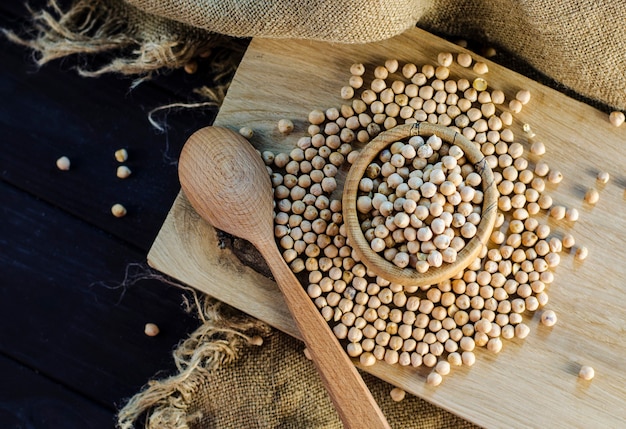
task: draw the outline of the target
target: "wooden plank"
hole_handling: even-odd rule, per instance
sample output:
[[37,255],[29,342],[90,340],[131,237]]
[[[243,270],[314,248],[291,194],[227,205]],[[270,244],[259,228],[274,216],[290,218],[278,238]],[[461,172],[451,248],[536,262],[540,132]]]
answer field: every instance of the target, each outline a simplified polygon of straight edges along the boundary
[[[167,372],[174,369],[171,352],[175,345],[199,324],[195,317],[184,312],[182,305],[182,291],[155,280],[144,280],[126,288],[117,287],[123,279],[128,263],[143,262],[145,255],[103,232],[0,181],[0,199],[3,203],[0,209],[0,264],[3,273],[0,287],[0,352],[57,380],[61,380],[77,392],[111,407],[122,404],[123,399],[136,393],[147,380],[159,371]],[[145,322],[153,322],[160,326],[162,334],[148,338],[143,332]]]
[[[547,186],[556,203],[580,209],[581,219],[574,224],[550,223],[558,235],[572,231],[580,244],[589,247],[590,257],[583,263],[574,263],[572,255],[565,255],[550,289],[550,307],[559,314],[559,324],[552,328],[540,326],[537,314],[527,316],[532,334],[525,340],[505,341],[504,349],[498,356],[479,349],[476,366],[457,369],[436,389],[424,384],[424,372],[380,363],[366,370],[380,377],[482,426],[491,427],[538,427],[556,423],[566,427],[617,427],[623,425],[626,415],[621,399],[626,395],[626,367],[624,359],[626,321],[620,303],[626,276],[623,263],[626,253],[623,243],[626,220],[623,216],[626,160],[622,148],[626,142],[625,130],[610,126],[605,114],[488,61],[490,71],[486,78],[493,89],[501,89],[510,100],[519,89],[530,89],[533,99],[516,118],[513,128],[520,142],[527,144],[521,125],[528,122],[547,147],[545,160],[564,174],[565,180],[559,185]],[[257,148],[288,151],[304,132],[308,112],[313,108],[340,107],[339,89],[347,82],[349,65],[356,62],[377,65],[390,58],[422,64],[436,62],[437,53],[447,51],[455,53],[464,50],[418,29],[386,41],[364,45],[331,45],[318,42],[254,40],[239,69],[215,124],[237,129],[243,125],[252,127],[256,133],[253,142]],[[149,261],[155,267],[279,327],[287,332],[294,333],[293,323],[285,323],[284,306],[276,290],[241,266],[228,253],[211,246],[214,231],[191,212],[184,198],[179,195],[149,255]],[[601,189],[601,199],[595,207],[581,201],[586,188],[596,186],[595,176],[600,169],[609,171],[614,179]],[[292,118],[297,130],[287,138],[281,137],[276,129],[278,118]],[[578,380],[577,371],[582,364],[593,365],[598,376],[591,383]],[[454,66],[451,73],[474,77],[473,73]]]
[[87,400],[75,392],[31,369],[0,355],[0,372],[3,382],[3,389],[0,389],[0,426],[6,428],[21,428],[62,427],[68,428],[81,427],[109,429],[114,426],[115,416],[115,410]]
[[[148,123],[147,112],[153,108],[182,99],[154,85],[142,85],[129,93],[130,80],[105,75],[97,80],[82,78],[60,64],[46,65],[35,73],[27,51],[2,39],[3,60],[0,64],[0,95],[4,101],[0,107],[0,130],[3,136],[0,140],[0,177],[5,181],[108,231],[140,248],[147,250],[164,218],[166,209],[179,191],[175,163],[183,142],[195,129],[212,123],[215,110],[178,111],[155,116],[160,120],[167,118],[168,134],[160,134]],[[125,181],[116,177],[117,162],[112,154],[122,146],[130,152],[127,164],[133,172]],[[113,218],[109,210],[114,203],[122,203],[129,211],[124,219]],[[71,171],[61,172],[55,166],[55,160],[62,155],[68,156],[72,162]]]

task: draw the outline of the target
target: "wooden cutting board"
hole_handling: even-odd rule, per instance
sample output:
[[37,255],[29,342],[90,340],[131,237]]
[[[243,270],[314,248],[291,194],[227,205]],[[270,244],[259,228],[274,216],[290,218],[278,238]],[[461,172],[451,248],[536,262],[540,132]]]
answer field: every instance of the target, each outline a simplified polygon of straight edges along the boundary
[[[519,89],[530,89],[533,99],[516,118],[513,129],[522,143],[526,138],[520,127],[527,122],[548,148],[544,160],[564,173],[564,181],[547,188],[555,203],[580,209],[580,220],[572,224],[560,223],[559,231],[574,233],[578,244],[589,247],[589,257],[583,262],[575,262],[572,254],[564,255],[549,291],[548,307],[558,314],[558,324],[550,329],[538,323],[538,313],[527,318],[532,331],[526,340],[504,340],[503,351],[496,355],[482,349],[477,351],[477,363],[472,367],[454,368],[439,387],[426,386],[423,371],[380,363],[364,370],[484,427],[624,427],[626,423],[626,299],[626,216],[626,126],[617,128],[610,125],[605,114],[486,60],[491,70],[486,77],[492,89],[502,89],[510,100]],[[245,125],[255,130],[253,144],[258,148],[288,151],[305,131],[308,112],[316,108],[338,107],[343,103],[338,93],[349,77],[348,67],[355,62],[378,65],[390,58],[418,64],[435,63],[438,52],[458,53],[464,49],[417,29],[377,44],[345,45],[306,41],[253,40],[233,81],[215,124],[236,130]],[[151,266],[274,326],[296,337],[298,333],[275,284],[241,263],[227,250],[219,249],[215,231],[192,210],[184,196],[179,194],[148,256]],[[297,127],[292,135],[283,138],[276,129],[277,120],[290,117]],[[597,187],[601,198],[595,207],[582,202],[588,187]],[[595,367],[596,377],[590,382],[580,380],[577,376],[581,364]],[[608,171],[612,178],[606,186],[596,184],[597,171]],[[474,76],[467,69],[462,76]]]

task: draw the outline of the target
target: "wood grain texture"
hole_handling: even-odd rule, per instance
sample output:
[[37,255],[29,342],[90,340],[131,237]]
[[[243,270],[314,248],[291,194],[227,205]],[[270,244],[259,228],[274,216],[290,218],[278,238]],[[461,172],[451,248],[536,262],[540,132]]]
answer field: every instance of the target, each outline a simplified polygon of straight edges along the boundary
[[[342,202],[343,214],[348,238],[360,260],[377,275],[394,282],[407,286],[423,286],[434,285],[450,278],[464,270],[479,255],[480,251],[488,241],[496,220],[498,193],[491,168],[484,161],[484,156],[474,144],[451,128],[427,123],[403,124],[383,132],[360,150],[359,156],[350,168],[344,182]],[[436,135],[446,142],[457,145],[464,151],[469,161],[476,166],[481,166],[479,172],[482,178],[482,187],[484,195],[482,217],[475,236],[460,250],[454,263],[445,263],[439,267],[431,267],[423,274],[410,267],[400,268],[372,250],[362,231],[357,212],[356,205],[359,183],[370,163],[375,160],[379,153],[393,143],[414,136],[421,136],[426,138],[432,135]]]
[[283,258],[277,247],[274,237],[273,191],[266,167],[254,147],[239,134],[226,128],[216,127],[205,127],[193,134],[182,149],[179,165],[179,176],[183,191],[197,212],[213,226],[249,241],[259,250],[268,264],[286,303],[311,354],[312,359],[343,423],[346,428],[389,428],[387,421],[364,382],[331,329]]
[[[521,125],[528,122],[548,149],[544,159],[565,175],[560,185],[548,184],[547,191],[557,204],[578,208],[581,214],[579,222],[571,223],[548,221],[558,236],[571,231],[579,243],[589,248],[589,257],[583,262],[575,262],[572,255],[564,255],[549,291],[549,307],[558,313],[559,323],[550,329],[539,324],[539,313],[526,317],[532,332],[526,340],[504,341],[504,349],[497,355],[479,349],[474,367],[455,368],[439,387],[433,388],[425,384],[424,372],[380,363],[365,370],[482,426],[489,427],[622,427],[626,419],[623,400],[626,396],[626,317],[622,298],[626,285],[625,251],[626,163],[626,129],[612,127],[603,113],[484,59],[491,69],[486,78],[492,88],[502,90],[510,100],[520,88],[532,91],[532,100],[516,118],[513,128],[520,141],[527,147]],[[348,81],[350,64],[357,62],[376,65],[389,58],[418,63],[435,63],[437,53],[443,51],[458,53],[462,49],[415,28],[398,37],[378,43],[363,45],[332,45],[314,42],[253,40],[215,123],[235,130],[244,125],[252,127],[256,133],[253,143],[259,148],[282,149],[291,148],[305,129],[308,112],[316,108],[339,107],[342,103],[338,90]],[[295,333],[294,324],[286,313],[276,287],[214,246],[214,231],[194,214],[182,196],[178,197],[149,255],[149,262],[155,267],[235,306],[289,333]],[[284,117],[292,118],[297,130],[288,137],[281,136],[276,128],[277,120]],[[597,375],[592,382],[580,381],[576,374],[582,364],[594,366]],[[583,203],[583,195],[588,187],[598,187],[601,200],[594,206]],[[604,186],[596,184],[595,175],[601,170],[609,171],[613,179]],[[451,74],[460,74],[461,68],[454,66]],[[470,70],[462,70],[462,75],[473,76]]]

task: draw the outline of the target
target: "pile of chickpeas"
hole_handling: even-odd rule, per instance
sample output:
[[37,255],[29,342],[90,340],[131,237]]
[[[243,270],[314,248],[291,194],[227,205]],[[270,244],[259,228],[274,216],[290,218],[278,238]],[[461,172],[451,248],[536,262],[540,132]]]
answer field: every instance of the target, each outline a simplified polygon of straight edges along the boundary
[[[559,183],[563,176],[541,159],[546,149],[527,126],[517,138],[511,128],[514,115],[531,102],[531,92],[521,89],[508,101],[503,91],[490,89],[486,77],[488,66],[466,54],[440,53],[435,64],[418,65],[390,60],[379,66],[352,65],[347,85],[340,92],[344,102],[339,108],[315,109],[308,115],[309,127],[290,153],[261,152],[273,182],[275,202],[275,236],[283,256],[350,355],[366,366],[385,360],[388,364],[431,368],[426,382],[437,386],[454,365],[473,365],[477,346],[498,354],[507,338],[524,338],[530,333],[524,317],[548,304],[548,289],[563,250],[576,246],[573,235],[554,233],[549,225],[552,221],[575,222],[579,215],[576,209],[554,204],[545,183]],[[402,286],[375,275],[361,262],[348,241],[342,216],[341,193],[337,178],[359,155],[359,149],[381,132],[400,124],[425,121],[451,127],[479,147],[494,174],[499,194],[497,219],[488,244],[467,268],[445,282],[424,287]],[[450,145],[437,160],[447,171],[435,172],[433,163],[423,161],[442,147],[436,138],[403,142],[380,155],[380,171],[373,177],[366,175],[360,185],[359,212],[378,212],[361,226],[374,247],[380,238],[398,243],[407,238],[394,233],[408,222],[406,216],[397,214],[389,221],[392,207],[404,197],[402,206],[411,226],[411,213],[431,218],[430,235],[416,223],[408,234],[423,234],[435,248],[457,249],[454,237],[433,238],[442,227],[431,219],[443,217],[443,228],[456,223],[463,237],[470,237],[479,217],[480,185],[475,173],[458,163],[462,156]],[[450,181],[450,195],[458,193],[459,200],[454,214],[444,210],[445,202],[424,207],[420,198],[410,203],[409,191],[417,186],[424,193],[424,175],[439,181],[438,192],[446,196],[440,185]],[[421,180],[393,176],[414,153]],[[410,265],[411,248],[386,247],[390,258]],[[556,314],[546,312],[545,324],[556,323]],[[387,180],[376,180],[387,161],[392,168],[381,175]],[[441,260],[453,257],[453,252],[440,251]],[[576,252],[582,260],[588,252],[580,246]],[[294,129],[283,122],[280,129],[287,133]],[[441,263],[437,257],[426,263],[434,265]],[[459,70],[464,76],[453,76],[452,69]],[[395,185],[394,202],[388,197]],[[397,258],[405,249],[408,257]]]
[[364,177],[360,180],[356,207],[361,219],[361,228],[372,250],[400,268],[411,267],[422,274],[432,267],[439,267],[445,263],[455,263],[458,253],[476,234],[481,218],[481,204],[484,196],[481,190],[482,179],[472,164],[466,161],[464,152],[459,146],[444,144],[439,136],[431,135],[426,140],[421,136],[413,136],[406,142],[395,142],[379,153],[378,158],[367,167]]

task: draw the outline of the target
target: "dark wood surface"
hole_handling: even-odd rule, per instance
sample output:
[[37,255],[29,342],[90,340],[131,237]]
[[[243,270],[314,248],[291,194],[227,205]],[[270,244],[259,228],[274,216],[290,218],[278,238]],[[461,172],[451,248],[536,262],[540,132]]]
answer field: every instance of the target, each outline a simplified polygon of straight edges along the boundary
[[[112,428],[117,410],[152,377],[175,372],[171,353],[177,343],[200,324],[194,315],[185,311],[183,291],[156,280],[143,280],[127,287],[120,287],[130,263],[131,274],[139,272],[133,264],[142,263],[179,189],[175,162],[186,138],[195,130],[212,123],[216,109],[183,110],[157,115],[157,119],[167,119],[167,132],[159,133],[147,122],[147,111],[172,102],[193,101],[191,89],[202,85],[207,75],[201,63],[199,73],[192,76],[178,70],[130,90],[131,79],[111,75],[95,79],[80,78],[73,69],[81,61],[73,58],[36,68],[28,50],[1,39],[0,46],[0,286],[0,428]],[[22,29],[27,12],[20,0],[0,4],[0,27]],[[132,175],[125,181],[116,177],[115,149],[127,148]],[[109,207],[118,202],[127,206],[128,216],[118,219],[112,216]],[[71,171],[58,171],[54,161],[63,154],[72,160]],[[161,329],[160,335],[150,338],[143,333],[145,322],[155,322]]]

